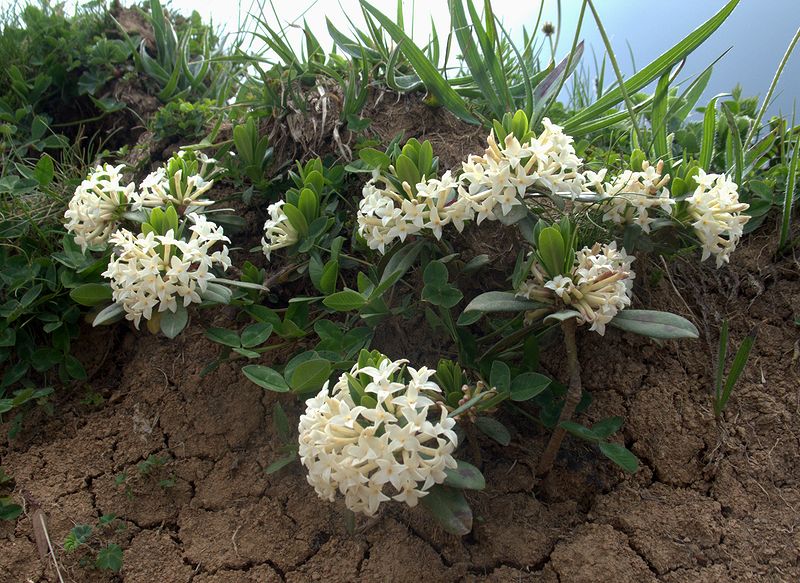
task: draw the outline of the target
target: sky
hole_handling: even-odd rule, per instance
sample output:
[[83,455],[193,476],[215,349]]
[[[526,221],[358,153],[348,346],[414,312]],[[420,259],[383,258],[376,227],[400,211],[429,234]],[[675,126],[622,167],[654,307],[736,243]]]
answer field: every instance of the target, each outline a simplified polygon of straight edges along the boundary
[[[690,56],[677,80],[686,80],[701,72],[724,52],[731,49],[714,68],[713,75],[701,103],[717,94],[730,91],[737,82],[742,84],[745,95],[764,96],[786,48],[800,25],[800,0],[742,0],[731,16],[709,39]],[[719,0],[596,0],[597,7],[624,76],[634,73],[631,52],[639,69],[653,60],[718,11],[727,2]],[[228,31],[237,31],[248,13],[257,14],[274,28],[278,18],[288,28],[290,38],[299,40],[302,32],[295,26],[304,19],[325,48],[333,44],[327,32],[326,16],[343,32],[350,31],[349,17],[358,27],[364,23],[358,0],[273,0],[275,15],[268,0],[234,0],[222,1],[172,0],[170,6],[186,14],[194,10]],[[530,31],[535,24],[541,2],[545,3],[543,20],[556,21],[558,0],[492,0],[493,9],[513,38],[521,40],[523,25]],[[423,44],[429,39],[431,18],[442,37],[450,25],[446,0],[403,0],[407,31],[414,20],[414,39]],[[783,113],[790,116],[795,101],[800,95],[800,44],[785,69],[768,114]],[[581,4],[580,0],[561,0],[562,11],[561,36],[558,52],[562,57],[571,46]],[[601,58],[605,49],[591,14],[588,9],[580,35],[587,42],[583,62],[593,68],[592,50]],[[394,15],[397,0],[372,0],[372,4],[386,14]],[[613,80],[613,71],[607,66],[606,82]],[[13,0],[0,0],[1,5]]]

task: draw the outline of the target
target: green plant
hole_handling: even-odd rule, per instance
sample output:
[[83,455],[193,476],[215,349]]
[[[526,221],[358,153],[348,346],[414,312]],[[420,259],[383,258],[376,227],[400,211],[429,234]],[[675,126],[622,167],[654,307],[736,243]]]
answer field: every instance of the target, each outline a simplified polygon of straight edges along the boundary
[[[192,21],[185,21],[185,29],[179,38],[172,22],[167,17],[159,0],[150,0],[149,5],[150,12],[149,19],[153,27],[156,47],[155,58],[149,55],[144,38],[139,42],[137,51],[135,39],[130,38],[123,28],[118,25],[120,31],[133,51],[138,68],[156,81],[161,88],[157,96],[164,102],[180,98],[213,95],[226,83],[224,66],[218,62],[212,64],[211,57],[212,48],[207,28],[203,31],[202,40],[199,44],[192,27]],[[198,52],[193,54],[192,49]]]
[[738,381],[746,365],[756,337],[756,329],[752,330],[741,343],[735,355],[727,376],[724,374],[729,340],[729,321],[724,320],[721,327],[715,377],[713,405],[715,417],[719,418],[726,406],[733,389]]
[[[124,108],[125,104],[116,100],[107,90],[112,81],[124,74],[133,56],[125,43],[107,33],[112,19],[101,2],[85,3],[70,16],[66,15],[63,6],[45,0],[37,4],[15,5],[2,14],[3,25],[0,34],[0,52],[4,57],[4,67],[0,77],[0,126],[3,158],[20,160],[32,153],[66,148],[75,136],[74,127],[97,120],[107,114]],[[69,138],[59,132],[70,133]]]
[[158,140],[196,140],[204,136],[207,130],[207,126],[214,115],[213,107],[214,102],[208,99],[192,102],[179,99],[169,102],[157,111],[152,120],[152,128]]
[[150,454],[147,458],[136,464],[135,468],[135,472],[128,470],[121,472],[115,476],[114,481],[115,485],[122,488],[127,498],[134,499],[134,487],[143,483],[149,479],[153,479],[158,478],[158,486],[165,490],[175,486],[175,476],[171,472],[165,475],[163,470],[170,462],[169,458]]
[[62,168],[45,155],[33,166],[17,165],[15,174],[9,174],[0,180],[0,200],[5,218],[0,223],[0,361],[5,366],[0,382],[0,417],[16,413],[10,428],[11,437],[20,429],[24,409],[34,403],[44,404],[58,382],[64,383],[85,380],[87,373],[80,361],[70,352],[79,331],[80,311],[68,295],[79,285],[98,283],[103,262],[82,256],[79,248],[60,226],[56,213],[65,191],[70,185],[64,178]]
[[270,464],[265,470],[265,474],[273,474],[297,460],[298,445],[290,429],[288,419],[283,409],[279,403],[276,403],[273,409],[273,423],[277,436],[283,443],[281,450],[283,456]]
[[[269,145],[269,136],[260,136],[255,117],[248,117],[245,123],[236,125],[233,130],[233,141],[237,158],[230,168],[235,177],[239,175],[246,177],[253,183],[253,187],[260,190],[265,188],[270,183],[266,178],[267,171],[271,163],[272,157],[272,149]],[[245,192],[245,199],[249,201],[249,197],[252,196],[252,189]]]
[[[0,495],[0,520],[13,521],[20,516],[23,511],[22,507],[14,502],[12,497],[7,495]],[[0,490],[5,490],[10,486],[13,481],[12,477],[5,473],[4,469],[0,466]]]
[[81,553],[79,564],[117,573],[123,568],[123,555],[122,548],[117,544],[104,541],[109,537],[126,530],[126,525],[113,514],[104,514],[98,520],[96,524],[78,524],[73,527],[65,538],[63,544],[64,550],[68,553]]

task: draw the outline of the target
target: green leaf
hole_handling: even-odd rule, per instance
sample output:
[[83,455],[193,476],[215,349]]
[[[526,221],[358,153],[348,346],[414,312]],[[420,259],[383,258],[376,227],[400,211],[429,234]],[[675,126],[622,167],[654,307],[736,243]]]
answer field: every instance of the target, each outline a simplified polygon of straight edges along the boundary
[[468,410],[474,406],[478,403],[484,400],[485,394],[479,393],[472,397],[464,403],[449,413],[448,417],[453,418],[458,416]]
[[564,86],[562,81],[570,77],[579,64],[582,58],[584,50],[584,41],[580,41],[575,47],[574,51],[563,58],[558,65],[553,68],[536,87],[534,91],[534,119],[537,120],[543,115],[553,99],[557,98],[556,92]]
[[490,374],[489,384],[500,392],[505,393],[509,392],[511,388],[511,375],[509,367],[503,362],[499,360],[495,360],[492,364]]
[[654,148],[656,157],[660,159],[667,159],[669,154],[668,150],[667,135],[667,111],[669,94],[670,70],[668,69],[660,78],[656,88],[651,117],[651,124],[654,137]]
[[581,439],[592,442],[597,442],[601,439],[599,435],[595,434],[592,429],[590,429],[579,423],[571,421],[561,421],[558,426],[564,429],[571,434]]
[[124,311],[122,304],[114,303],[100,311],[94,319],[91,325],[94,327],[114,322],[122,318]]
[[478,468],[468,463],[461,460],[457,460],[457,468],[445,468],[446,479],[443,483],[447,486],[459,489],[482,490],[485,488],[485,478]]
[[460,536],[468,534],[472,530],[473,517],[472,512],[462,492],[459,490],[440,485],[434,485],[420,501],[429,511],[446,532]]
[[54,177],[54,163],[52,158],[44,153],[35,166],[33,174],[33,178],[38,182],[41,187],[46,187],[51,183]]
[[415,185],[421,182],[421,175],[416,165],[409,157],[402,153],[397,159],[395,165],[396,174],[400,181],[408,183],[414,191]]
[[209,301],[221,304],[228,304],[232,298],[232,293],[230,289],[217,283],[209,282],[205,291],[200,293],[201,298],[205,301]]
[[422,299],[431,303],[448,309],[453,307],[460,302],[463,297],[462,292],[448,283],[448,274],[447,267],[439,261],[431,261],[427,266],[424,272],[423,278],[425,285],[422,291]]
[[339,264],[337,260],[330,259],[325,265],[322,272],[319,283],[320,291],[325,294],[332,294],[335,292],[339,271]]
[[501,423],[492,417],[482,416],[475,420],[475,427],[501,445],[506,446],[510,443],[511,436],[507,428]]
[[638,469],[638,459],[635,455],[622,445],[614,443],[601,442],[599,445],[601,452],[608,458],[624,470],[630,473],[635,473]]
[[693,324],[681,316],[666,312],[646,310],[622,310],[609,324],[625,331],[660,339],[699,338],[699,332]]
[[241,346],[247,348],[251,348],[259,345],[266,341],[273,331],[273,327],[271,324],[263,323],[256,323],[246,326],[241,334]]
[[367,304],[367,299],[360,293],[354,290],[346,289],[345,290],[332,294],[323,300],[324,305],[336,311],[343,312],[348,311],[357,310],[363,307]]
[[560,322],[575,318],[580,316],[580,313],[574,310],[567,310],[565,309],[548,315],[542,320],[545,322]]
[[86,371],[82,363],[77,358],[70,354],[67,354],[64,358],[64,367],[71,378],[78,380],[84,380],[88,377]]
[[121,570],[123,562],[123,555],[122,550],[118,545],[111,543],[99,551],[97,557],[95,564],[97,568],[109,570],[116,573]]
[[280,403],[276,403],[273,409],[273,422],[278,435],[281,440],[288,443],[291,439],[291,432],[288,419],[284,410]]
[[40,283],[34,285],[29,289],[25,293],[19,301],[20,305],[25,308],[29,307],[38,297],[41,293],[43,289],[43,285]]
[[188,322],[188,312],[184,306],[179,303],[174,313],[168,310],[161,313],[160,328],[166,337],[172,339],[176,337],[186,326]]
[[19,505],[9,502],[10,498],[8,497],[0,497],[0,520],[12,521],[17,519],[22,514],[23,508]]
[[481,94],[487,101],[492,112],[499,117],[506,110],[506,106],[492,83],[488,72],[487,59],[478,52],[477,46],[473,38],[473,27],[468,23],[464,9],[462,0],[449,0],[448,4],[452,23],[452,28],[455,33],[462,57],[470,72],[474,82],[480,90]]
[[69,295],[72,300],[81,305],[91,307],[106,302],[111,301],[112,297],[112,291],[109,285],[97,283],[88,283],[79,286],[71,290]]
[[283,210],[292,226],[297,230],[301,237],[305,237],[308,233],[309,229],[309,224],[304,214],[295,206],[289,203],[285,203],[281,208]]
[[617,432],[621,427],[624,421],[624,419],[620,416],[614,416],[602,420],[594,424],[591,429],[593,433],[603,439],[605,439]]
[[298,208],[306,218],[307,223],[311,224],[316,219],[319,212],[319,201],[315,192],[309,188],[305,188],[301,191],[298,203]]
[[457,321],[459,325],[467,325],[473,323],[478,320],[483,313],[498,312],[515,312],[540,309],[547,305],[523,298],[518,297],[512,292],[505,292],[494,291],[481,294],[472,300],[467,306]]
[[290,388],[280,373],[268,367],[260,365],[247,365],[242,368],[242,371],[248,379],[263,388],[276,392],[289,392]]
[[362,6],[377,19],[385,31],[389,33],[424,84],[427,90],[435,97],[439,104],[443,105],[459,118],[469,123],[477,123],[476,119],[468,110],[464,101],[455,91],[423,53],[416,45],[414,41],[405,34],[403,30],[390,19],[366,1],[361,0]]
[[543,266],[551,278],[561,275],[563,266],[565,261],[566,245],[561,233],[558,228],[551,226],[543,229],[540,233],[538,239],[537,253],[541,259]]
[[86,524],[78,524],[72,528],[68,536],[69,544],[66,540],[64,544],[65,550],[72,551],[76,549],[80,545],[86,543],[89,539],[93,531],[93,526]]
[[265,469],[265,472],[268,476],[277,472],[293,462],[297,459],[297,455],[293,453],[283,457],[273,462]]
[[16,342],[16,329],[9,327],[1,331],[0,332],[0,347],[11,347],[15,346]]
[[373,148],[362,148],[359,152],[359,158],[372,168],[385,170],[390,166],[391,160],[388,155]]
[[731,95],[727,93],[722,93],[713,97],[705,108],[703,124],[703,135],[699,157],[699,164],[704,170],[709,170],[713,156],[716,137],[716,105],[719,98]]
[[526,401],[535,397],[547,389],[551,382],[551,379],[541,374],[529,372],[517,376],[511,381],[510,396],[511,400],[517,402]]
[[[632,95],[650,83],[683,59],[701,44],[723,23],[738,4],[739,0],[730,0],[723,8],[707,21],[653,61],[633,75],[624,84],[627,95]],[[571,128],[596,117],[622,101],[624,97],[620,87],[616,87],[604,93],[602,97],[594,103],[575,114],[564,124],[566,133],[571,134]]]
[[293,392],[297,393],[314,392],[318,392],[331,373],[331,362],[325,359],[313,359],[300,363],[292,372],[291,377],[287,379]]
[[205,330],[205,336],[209,339],[220,344],[231,347],[236,348],[241,346],[241,342],[238,333],[232,330],[217,327],[213,327]]
[[724,102],[721,107],[725,116],[728,127],[728,133],[727,137],[733,154],[733,160],[728,160],[728,167],[729,171],[733,166],[733,178],[736,184],[742,184],[742,180],[744,161],[744,157],[741,136],[733,114],[728,106]]
[[[779,250],[784,249],[789,240],[792,210],[794,205],[796,185],[798,170],[798,165],[800,158],[800,140],[795,141],[791,160],[789,164],[789,172],[787,177],[784,195],[783,207],[779,240]],[[800,29],[797,33],[800,34]]]

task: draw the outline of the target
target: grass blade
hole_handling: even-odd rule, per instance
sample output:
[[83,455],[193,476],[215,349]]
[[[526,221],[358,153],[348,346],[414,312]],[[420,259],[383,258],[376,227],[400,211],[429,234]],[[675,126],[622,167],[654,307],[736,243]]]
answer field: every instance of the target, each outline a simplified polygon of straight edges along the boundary
[[[608,57],[617,78],[618,87],[631,119],[632,126],[639,144],[643,144],[643,135],[639,127],[632,102],[629,96],[629,92],[616,59],[614,51],[601,20],[592,0],[588,0],[588,4],[592,12],[602,39],[604,43]],[[665,72],[668,76],[670,66]]]
[[573,51],[558,64],[535,88],[533,93],[534,105],[534,112],[533,119],[538,122],[539,116],[544,114],[551,101],[557,97],[557,93],[563,85],[564,81],[572,74],[582,58],[584,50],[584,41],[580,41]]
[[506,109],[490,80],[486,65],[486,60],[481,56],[473,39],[471,32],[461,0],[450,0],[449,3],[452,25],[463,58],[466,63],[475,82],[479,87],[483,97],[489,102],[489,106],[494,117],[501,118]]
[[669,156],[667,138],[667,111],[668,103],[670,74],[667,70],[660,78],[655,91],[651,117],[651,127],[653,134],[653,146],[655,153],[657,159],[667,160]]
[[715,404],[715,415],[718,416],[726,406],[734,387],[741,375],[747,362],[757,335],[757,330],[753,329],[745,338],[742,342],[735,356],[723,388],[719,399]]
[[[629,78],[625,83],[624,91],[629,94],[637,91],[657,78],[684,58],[699,46],[723,23],[738,4],[739,0],[730,0],[721,10],[702,25],[656,59]],[[623,91],[619,86],[607,92],[593,104],[577,113],[564,124],[566,132],[571,133],[572,127],[583,123],[623,101]]]
[[326,17],[326,21],[329,34],[336,45],[341,48],[343,52],[354,58],[361,58],[365,54],[371,61],[376,61],[381,59],[381,54],[371,48],[348,37],[336,28],[334,24]]
[[710,170],[711,162],[713,158],[716,135],[716,105],[719,98],[731,95],[727,93],[722,93],[713,97],[705,108],[703,126],[703,135],[699,160],[700,166],[707,171]]
[[[620,111],[591,120],[572,129],[571,136],[576,137],[598,131],[623,122],[627,119],[629,119],[629,115],[628,111]],[[638,112],[648,107],[652,103],[654,96],[650,96],[645,100],[634,106],[634,112]]]
[[730,49],[728,49],[706,68],[701,74],[696,77],[670,108],[667,117],[668,120],[677,119],[679,123],[683,123],[688,116],[692,113],[699,99],[706,88],[713,72],[713,67],[721,58],[725,56]]
[[720,335],[718,353],[717,368],[715,380],[715,412],[721,399],[725,366],[725,362],[727,357],[727,349],[729,337],[729,324],[727,319],[723,321]]
[[[722,111],[724,112],[728,126],[728,137],[729,143],[727,146],[730,150],[733,159],[734,175],[735,182],[740,185],[742,184],[744,160],[741,136],[736,123],[735,119],[729,108],[723,102]],[[728,165],[728,171],[730,171],[731,161],[729,158]]]
[[[789,169],[782,212],[782,217],[779,244],[779,249],[783,249],[786,245],[789,239],[792,208],[793,207],[798,167],[798,160],[800,157],[800,140],[795,140],[791,161],[789,165]],[[794,126],[794,114],[793,112],[792,126]]]
[[798,28],[784,55],[779,64],[769,88],[755,119],[745,139],[744,144],[745,148],[749,147],[751,141],[759,130],[761,120],[771,100],[773,93],[782,74],[783,70],[797,43],[800,39],[800,28]]

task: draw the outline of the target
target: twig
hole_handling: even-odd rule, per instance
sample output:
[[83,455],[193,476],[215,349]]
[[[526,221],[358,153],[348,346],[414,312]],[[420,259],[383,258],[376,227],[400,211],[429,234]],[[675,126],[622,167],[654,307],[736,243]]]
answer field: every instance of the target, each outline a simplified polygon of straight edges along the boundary
[[482,457],[474,423],[468,421],[465,425],[465,429],[470,450],[471,456],[476,467],[482,468]]
[[540,460],[536,473],[540,477],[544,476],[550,472],[567,430],[560,426],[562,422],[571,420],[580,401],[582,390],[580,364],[578,360],[576,338],[577,321],[573,318],[561,323],[567,355],[567,364],[569,372],[569,386],[565,401],[556,427]]

